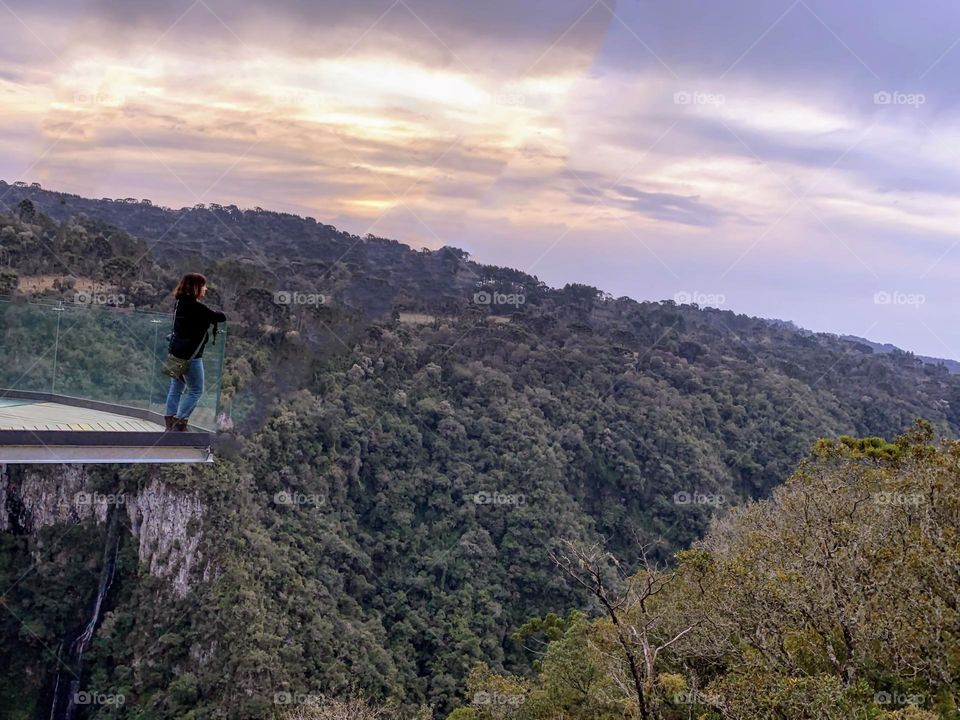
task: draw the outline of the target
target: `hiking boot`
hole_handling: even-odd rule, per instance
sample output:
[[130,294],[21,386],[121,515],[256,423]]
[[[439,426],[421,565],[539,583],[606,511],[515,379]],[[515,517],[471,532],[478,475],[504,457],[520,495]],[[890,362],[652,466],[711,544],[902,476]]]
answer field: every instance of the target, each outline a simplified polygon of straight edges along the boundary
[[184,432],[188,430],[188,420],[181,418],[174,418],[173,430],[176,431]]
[[176,419],[175,416],[164,416],[165,427],[165,431],[170,431],[174,429],[174,423]]

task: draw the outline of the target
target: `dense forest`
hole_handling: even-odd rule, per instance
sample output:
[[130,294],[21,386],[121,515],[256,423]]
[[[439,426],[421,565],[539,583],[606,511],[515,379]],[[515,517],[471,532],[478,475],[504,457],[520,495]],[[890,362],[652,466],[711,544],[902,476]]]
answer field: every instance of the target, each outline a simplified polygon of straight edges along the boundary
[[[960,430],[960,380],[943,365],[897,351],[715,309],[613,297],[583,284],[554,289],[520,271],[477,264],[462,250],[415,251],[392,240],[356,237],[296,216],[214,205],[174,211],[139,202],[96,200],[0,183],[0,292],[18,301],[41,299],[169,311],[175,279],[185,270],[201,270],[211,278],[210,298],[231,320],[221,404],[233,427],[218,436],[215,463],[207,468],[88,467],[87,486],[105,494],[133,494],[157,484],[195,497],[204,511],[197,553],[204,561],[184,594],[143,570],[132,538],[120,537],[114,587],[86,660],[86,686],[125,699],[84,709],[95,718],[433,718],[437,720],[777,717],[954,717],[960,647],[957,642],[956,446],[935,441]],[[62,639],[80,623],[98,580],[108,523],[80,520],[34,528],[8,522],[0,555],[0,717],[43,717]],[[90,354],[91,372],[128,367],[129,354],[117,342]],[[25,486],[48,469],[9,468],[7,486]],[[3,356],[15,358],[18,338],[5,323]],[[9,491],[0,515],[24,516]]]
[[822,441],[771,499],[741,506],[718,521],[703,540],[678,553],[672,567],[657,566],[647,558],[632,572],[603,547],[564,542],[554,551],[558,566],[593,595],[599,616],[590,621],[580,612],[536,618],[514,634],[519,641],[538,640],[534,677],[498,674],[479,663],[469,675],[473,707],[454,710],[450,720],[622,718],[793,718],[798,719],[897,718],[930,719],[957,716],[960,565],[957,561],[957,531],[960,506],[956,492],[960,443],[936,443],[928,424],[922,423],[891,443],[878,438]]

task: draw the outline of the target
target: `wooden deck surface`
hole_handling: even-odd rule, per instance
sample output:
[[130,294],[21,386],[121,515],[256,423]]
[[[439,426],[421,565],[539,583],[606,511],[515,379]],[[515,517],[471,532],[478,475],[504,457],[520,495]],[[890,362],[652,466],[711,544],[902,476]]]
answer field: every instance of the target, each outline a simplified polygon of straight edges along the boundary
[[35,430],[138,432],[162,432],[164,427],[149,421],[104,411],[63,405],[55,403],[13,399],[0,399],[0,430]]

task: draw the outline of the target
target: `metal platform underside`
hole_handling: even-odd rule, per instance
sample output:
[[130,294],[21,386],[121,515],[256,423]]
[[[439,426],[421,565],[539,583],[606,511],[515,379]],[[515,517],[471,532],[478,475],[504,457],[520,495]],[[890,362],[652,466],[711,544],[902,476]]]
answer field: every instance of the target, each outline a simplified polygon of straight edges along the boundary
[[94,402],[45,394],[4,391],[0,399],[0,464],[67,463],[71,464],[116,463],[187,463],[212,461],[210,446],[210,433],[193,428],[186,432],[164,432],[161,418],[152,413]]

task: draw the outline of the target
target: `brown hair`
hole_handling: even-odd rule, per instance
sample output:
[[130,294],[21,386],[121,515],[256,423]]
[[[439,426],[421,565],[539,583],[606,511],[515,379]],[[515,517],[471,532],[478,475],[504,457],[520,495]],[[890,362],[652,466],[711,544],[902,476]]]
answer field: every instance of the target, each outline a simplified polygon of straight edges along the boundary
[[198,299],[202,288],[207,285],[207,280],[205,276],[199,273],[187,273],[181,279],[174,292],[175,298],[188,297]]

